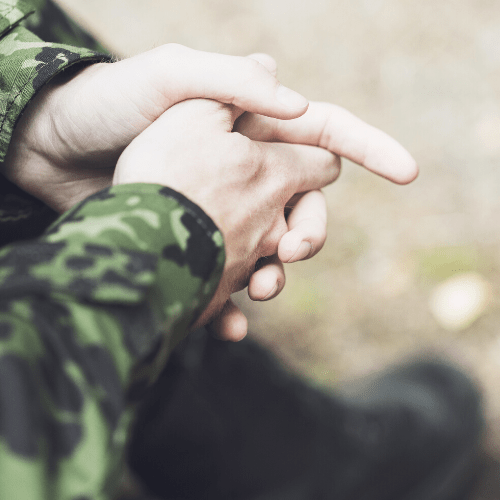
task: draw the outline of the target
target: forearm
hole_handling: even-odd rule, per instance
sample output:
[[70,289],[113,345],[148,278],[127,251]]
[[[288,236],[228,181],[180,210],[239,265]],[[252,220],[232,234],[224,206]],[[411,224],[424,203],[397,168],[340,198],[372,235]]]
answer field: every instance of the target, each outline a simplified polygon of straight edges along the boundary
[[[15,419],[0,418],[0,496],[7,498],[60,499],[87,495],[96,499],[106,497],[104,484],[119,466],[128,422],[127,398],[160,369],[168,352],[211,298],[222,272],[224,257],[221,235],[208,217],[197,207],[178,194],[154,185],[120,186],[98,193],[62,216],[43,238],[29,243],[7,247],[0,255],[0,387],[1,407]],[[18,467],[16,474],[8,473]]]

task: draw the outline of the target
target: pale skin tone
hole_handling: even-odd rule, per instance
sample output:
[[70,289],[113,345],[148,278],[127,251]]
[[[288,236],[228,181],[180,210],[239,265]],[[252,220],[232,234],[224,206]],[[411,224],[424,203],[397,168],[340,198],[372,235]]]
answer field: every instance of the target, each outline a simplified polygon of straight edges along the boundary
[[[225,271],[216,296],[196,325],[212,322],[218,336],[228,340],[240,340],[247,332],[246,318],[230,300],[229,295],[247,285],[252,300],[267,300],[277,295],[285,285],[283,262],[293,262],[312,257],[320,250],[326,240],[326,207],[320,188],[335,180],[340,170],[340,156],[346,157],[400,185],[411,182],[418,172],[414,161],[402,146],[382,132],[366,124],[341,108],[323,103],[308,103],[302,96],[283,88],[275,78],[275,62],[267,55],[254,55],[257,60],[199,52],[176,45],[168,45],[111,65],[93,65],[69,77],[63,76],[37,96],[18,125],[2,172],[12,181],[61,212],[92,193],[109,185],[116,165],[113,183],[152,182],[167,185],[187,195],[210,215],[224,234],[227,256]],[[264,266],[254,273],[255,261],[269,255]],[[285,221],[285,206],[295,206]],[[214,100],[194,100],[174,104],[197,96]]]

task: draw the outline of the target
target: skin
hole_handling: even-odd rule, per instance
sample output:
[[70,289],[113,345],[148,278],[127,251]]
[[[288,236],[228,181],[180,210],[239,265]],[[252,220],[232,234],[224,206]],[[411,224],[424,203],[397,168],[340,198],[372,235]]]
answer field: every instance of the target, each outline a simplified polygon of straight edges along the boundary
[[[230,171],[246,177],[241,165],[259,165],[271,185],[297,161],[309,166],[303,177],[311,176],[310,167],[321,168],[328,162],[330,171],[328,179],[311,183],[297,182],[293,190],[287,185],[281,193],[261,187],[255,194],[256,207],[268,207],[272,197],[279,196],[281,216],[265,228],[273,236],[266,239],[252,226],[251,259],[233,236],[241,233],[217,218],[216,198],[203,199],[200,205],[220,224],[233,260],[245,256],[244,276],[237,277],[230,271],[220,287],[227,300],[211,308],[198,322],[213,320],[212,327],[219,338],[237,341],[246,335],[247,321],[228,296],[249,281],[249,296],[255,300],[268,300],[279,294],[285,283],[283,262],[293,262],[314,256],[326,240],[326,210],[323,195],[316,189],[337,178],[340,167],[339,155],[344,156],[395,182],[405,184],[417,176],[417,168],[413,159],[397,142],[340,108],[326,104],[314,103],[309,108],[306,98],[281,86],[275,76],[276,64],[270,56],[260,54],[245,58],[200,52],[174,44],[169,44],[114,64],[95,64],[75,73],[70,71],[58,77],[35,97],[18,123],[2,172],[8,178],[58,211],[63,212],[85,197],[109,185],[117,162],[122,165],[126,158],[136,157],[135,169],[140,169],[143,174],[136,182],[152,182],[143,166],[149,164],[143,159],[165,163],[165,158],[148,158],[148,150],[159,151],[158,144],[164,142],[164,135],[157,141],[150,141],[155,131],[177,121],[190,124],[183,129],[185,135],[174,144],[170,133],[168,144],[184,146],[176,152],[176,162],[193,169],[196,163],[193,158],[187,162],[193,144],[212,138],[208,125],[213,126],[213,116],[223,117],[228,144],[235,136],[247,137],[247,144],[261,144],[257,147],[232,147],[225,151],[231,165],[215,151],[208,148],[198,160],[207,167],[207,157],[215,169],[216,158]],[[194,98],[211,98],[214,102],[185,106],[184,101]],[[254,273],[256,259],[268,255],[263,267]],[[283,215],[285,206],[294,206],[285,222]],[[188,169],[184,168],[185,175],[194,178]],[[308,145],[298,149],[291,146]]]
[[336,179],[340,171],[339,157],[322,148],[307,145],[254,141],[233,130],[234,120],[243,113],[237,108],[211,100],[194,99],[182,102],[171,108],[160,117],[128,146],[118,161],[112,184],[145,182],[168,186],[182,193],[201,207],[214,221],[224,235],[226,254],[224,273],[214,298],[195,326],[201,326],[219,315],[231,294],[246,287],[259,258],[276,254],[281,239],[288,231],[285,215],[285,207],[294,195],[322,188]]
[[[283,121],[254,114],[246,113],[238,120],[234,130],[243,133],[253,140],[269,142],[299,143],[323,148],[341,157],[345,157],[372,172],[398,184],[408,184],[418,176],[418,166],[409,153],[393,138],[364,122],[343,108],[332,104],[311,102],[306,113],[295,120]],[[288,230],[280,240],[277,253],[266,260],[266,266],[251,276],[248,288],[249,297],[254,300],[268,300],[278,295],[285,285],[285,276],[283,264],[311,258],[320,251],[326,241],[326,205],[322,192],[315,190],[292,197],[287,206],[294,207],[287,219]],[[225,306],[224,314],[215,319],[215,329],[223,339],[240,340],[246,335],[247,322],[242,312],[231,301]]]

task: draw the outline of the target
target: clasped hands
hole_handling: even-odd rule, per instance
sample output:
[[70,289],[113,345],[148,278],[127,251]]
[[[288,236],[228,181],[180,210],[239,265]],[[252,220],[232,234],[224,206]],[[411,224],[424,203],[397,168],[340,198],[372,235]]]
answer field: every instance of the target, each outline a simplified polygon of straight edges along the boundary
[[[2,171],[7,178],[61,213],[89,195],[111,184],[144,182],[166,185],[184,194],[208,213],[223,233],[226,247],[226,263],[223,276],[215,296],[195,326],[211,323],[219,337],[230,340],[242,339],[247,331],[246,318],[230,299],[231,294],[247,286],[250,297],[255,300],[266,300],[278,295],[285,283],[283,263],[310,258],[320,250],[326,240],[326,207],[321,188],[335,180],[340,173],[340,157],[345,157],[394,182],[404,184],[412,181],[418,172],[415,162],[406,150],[390,137],[360,120],[342,108],[326,103],[308,103],[304,97],[280,85],[275,76],[275,61],[267,55],[257,55],[246,58],[199,52],[172,43],[113,64],[98,64],[61,74],[34,99],[18,123]],[[255,272],[256,261],[267,256],[265,264]]]

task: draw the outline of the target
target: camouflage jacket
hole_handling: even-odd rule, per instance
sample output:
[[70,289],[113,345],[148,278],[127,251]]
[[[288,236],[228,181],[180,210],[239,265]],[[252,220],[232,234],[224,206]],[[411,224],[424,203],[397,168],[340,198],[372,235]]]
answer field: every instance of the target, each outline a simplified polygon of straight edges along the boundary
[[[103,500],[112,498],[120,474],[131,413],[131,404],[163,365],[172,347],[188,331],[190,324],[211,298],[222,273],[224,258],[222,235],[199,207],[171,189],[154,185],[136,184],[108,188],[88,198],[56,220],[41,236],[5,246],[0,252],[0,498],[8,500]],[[22,0],[2,0],[0,4],[0,83],[1,101],[0,158],[5,155],[17,118],[37,90],[61,69],[77,62],[101,60],[103,56],[91,50],[42,41],[19,23],[31,11],[33,4]],[[0,231],[11,222],[30,220],[37,209],[22,204],[22,194],[0,179]],[[41,221],[42,227],[51,217]]]

